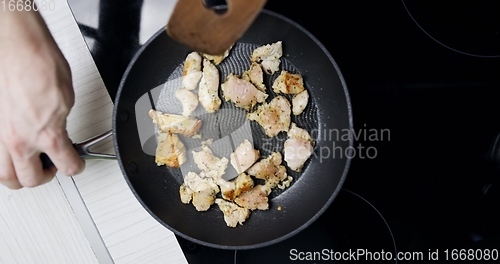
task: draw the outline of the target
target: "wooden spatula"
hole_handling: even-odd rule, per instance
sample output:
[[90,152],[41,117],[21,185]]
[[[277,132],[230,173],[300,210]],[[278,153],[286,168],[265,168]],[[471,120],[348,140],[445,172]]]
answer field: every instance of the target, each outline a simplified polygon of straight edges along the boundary
[[166,30],[170,37],[196,51],[212,55],[221,55],[235,43],[245,32],[262,9],[267,0],[226,0],[227,8],[221,15],[214,10],[205,6],[203,0],[178,0],[169,20],[167,25]]

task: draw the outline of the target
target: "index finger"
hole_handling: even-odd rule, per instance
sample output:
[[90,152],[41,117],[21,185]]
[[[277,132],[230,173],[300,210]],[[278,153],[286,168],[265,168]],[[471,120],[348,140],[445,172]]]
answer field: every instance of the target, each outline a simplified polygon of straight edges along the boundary
[[76,175],[80,173],[84,168],[85,164],[83,160],[79,155],[75,149],[71,141],[67,136],[67,132],[65,132],[63,136],[59,137],[53,137],[48,140],[46,146],[43,150],[51,160],[55,167],[59,170],[64,174],[70,176]]

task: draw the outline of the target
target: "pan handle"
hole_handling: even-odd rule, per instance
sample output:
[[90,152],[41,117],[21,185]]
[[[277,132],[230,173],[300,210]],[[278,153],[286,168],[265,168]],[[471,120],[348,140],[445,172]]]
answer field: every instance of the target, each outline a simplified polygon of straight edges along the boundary
[[[90,148],[95,145],[102,141],[108,137],[113,135],[113,132],[111,130],[99,135],[91,138],[80,143],[74,143],[73,146],[79,155],[84,159],[97,159],[112,160],[116,160],[116,154],[98,153],[90,151]],[[42,163],[43,168],[46,169],[54,166],[53,162],[50,159],[45,153],[41,153],[40,156]]]

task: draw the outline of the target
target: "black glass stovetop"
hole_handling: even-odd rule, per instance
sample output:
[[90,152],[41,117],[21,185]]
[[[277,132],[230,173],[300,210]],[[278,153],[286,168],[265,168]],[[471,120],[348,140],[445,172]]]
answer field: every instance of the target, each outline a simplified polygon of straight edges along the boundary
[[[189,263],[279,263],[294,262],[295,252],[315,252],[324,250],[342,252],[361,249],[391,252],[424,252],[427,259],[429,250],[464,249],[500,249],[500,219],[496,213],[500,205],[500,156],[496,155],[500,125],[500,20],[498,4],[494,1],[428,1],[406,0],[374,1],[365,0],[320,2],[288,0],[268,0],[265,8],[283,15],[298,23],[315,36],[329,51],[341,70],[350,94],[354,119],[354,130],[360,133],[355,146],[365,148],[364,155],[356,155],[353,160],[343,189],[327,211],[308,228],[286,241],[264,248],[242,251],[215,249],[195,244],[177,237]],[[119,51],[93,49],[93,54],[112,97],[116,92],[118,82],[129,59],[138,48],[138,43],[131,40]],[[370,132],[388,131],[384,136],[370,137]],[[116,64],[116,56],[122,58],[122,67]],[[89,29],[81,28],[88,33],[96,33]]]

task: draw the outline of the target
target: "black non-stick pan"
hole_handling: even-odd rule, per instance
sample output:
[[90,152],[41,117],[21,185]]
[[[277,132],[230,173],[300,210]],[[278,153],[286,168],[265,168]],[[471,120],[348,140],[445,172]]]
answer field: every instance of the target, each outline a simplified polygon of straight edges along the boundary
[[[283,42],[283,54],[281,68],[302,74],[311,101],[302,116],[292,118],[298,125],[307,129],[315,139],[315,151],[301,173],[288,171],[295,178],[290,187],[284,190],[274,190],[270,195],[270,209],[265,211],[253,211],[249,219],[242,225],[232,228],[226,225],[221,212],[215,204],[207,212],[197,212],[194,206],[181,203],[179,195],[179,187],[182,182],[182,169],[174,169],[156,165],[153,150],[155,146],[154,125],[146,112],[153,108],[180,112],[176,98],[168,95],[174,87],[186,55],[192,50],[172,40],[162,28],[140,49],[126,70],[117,93],[114,115],[113,130],[117,157],[125,178],[136,197],[144,207],[157,221],[176,234],[195,243],[223,249],[248,249],[266,246],[286,239],[301,231],[318,218],[336,197],[345,179],[350,163],[349,153],[353,145],[353,139],[339,138],[338,135],[353,129],[351,106],[347,89],[340,71],[333,58],[318,40],[299,25],[278,14],[263,10],[249,29],[233,48],[228,58],[217,66],[221,73],[221,83],[229,72],[241,73],[249,64],[249,53],[253,48],[278,41]],[[199,113],[206,133],[221,138],[232,133],[244,124],[244,110],[236,109],[231,103],[223,102],[219,116]],[[285,135],[279,135],[272,139],[266,137],[259,125],[251,121],[250,126],[255,147],[265,156],[274,150],[281,151]],[[279,73],[275,73],[265,79],[270,95],[268,101],[275,96],[269,87]]]

